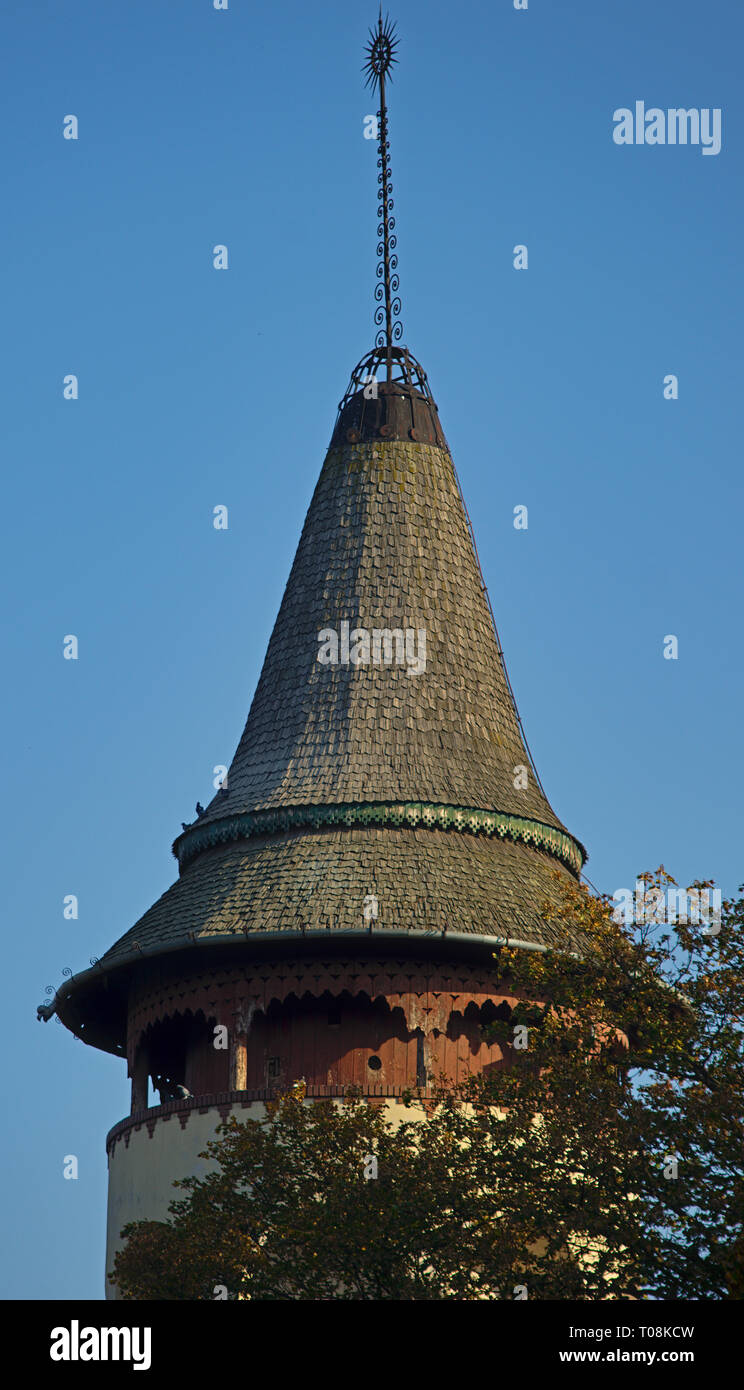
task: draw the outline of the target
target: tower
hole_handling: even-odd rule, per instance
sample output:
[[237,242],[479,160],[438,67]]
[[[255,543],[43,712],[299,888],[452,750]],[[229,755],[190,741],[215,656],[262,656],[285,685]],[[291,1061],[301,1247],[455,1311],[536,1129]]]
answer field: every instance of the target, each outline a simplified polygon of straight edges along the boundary
[[178,880],[94,966],[67,980],[41,1015],[54,1013],[85,1042],[126,1059],[132,1086],[131,1113],[109,1133],[109,1270],[126,1221],[165,1217],[174,1179],[199,1170],[198,1154],[226,1114],[256,1115],[269,1097],[303,1077],[309,1101],[359,1085],[371,1101],[391,1105],[409,1088],[427,1098],[432,1078],[442,1072],[453,1079],[501,1063],[500,1047],[483,1043],[480,1029],[506,1002],[492,958],[505,943],[538,951],[551,940],[540,905],[558,893],[554,876],[577,876],[585,859],[583,848],[556,817],[538,780],[521,729],[457,477],[425,371],[402,342],[386,97],[397,40],[381,13],[367,49],[367,79],[378,92],[378,252],[374,347],[356,366],[341,402],[243,733],[223,786],[174,841]]

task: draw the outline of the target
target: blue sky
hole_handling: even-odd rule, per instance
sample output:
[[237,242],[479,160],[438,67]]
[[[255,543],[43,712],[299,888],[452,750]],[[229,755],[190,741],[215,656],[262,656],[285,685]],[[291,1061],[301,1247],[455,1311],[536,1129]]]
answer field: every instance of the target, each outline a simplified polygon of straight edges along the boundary
[[[231,0],[223,13],[206,0],[70,0],[5,8],[3,289],[4,635],[6,917],[4,1298],[103,1296],[107,1131],[130,1107],[124,1065],[34,1018],[45,987],[104,952],[176,877],[169,844],[198,799],[209,800],[213,765],[228,763],[241,732],[306,511],[350,370],[374,340],[376,148],[362,137],[364,116],[376,108],[359,71],[375,1]],[[662,862],[680,882],[711,876],[730,894],[742,880],[741,268],[743,10],[739,2],[535,0],[521,13],[507,0],[394,0],[401,55],[389,101],[405,341],[426,368],[460,475],[522,719],[540,775],[556,812],[588,848],[591,881],[609,893]],[[648,106],[722,108],[723,148],[614,145],[612,111],[640,99]],[[62,660],[62,637],[79,635],[79,661]],[[229,531],[213,530],[212,508],[229,505]],[[79,400],[62,400],[65,374],[79,376]],[[226,243],[230,270],[214,271],[211,250]],[[512,247],[529,246],[529,270],[514,271]],[[66,893],[80,897],[79,920],[63,920]],[[79,1156],[78,1182],[61,1177],[67,1153]],[[79,140],[62,139],[63,117],[78,116]],[[513,529],[513,507],[529,506],[529,530]],[[679,637],[679,660],[663,660],[665,635]],[[666,374],[679,376],[679,400],[663,399]]]

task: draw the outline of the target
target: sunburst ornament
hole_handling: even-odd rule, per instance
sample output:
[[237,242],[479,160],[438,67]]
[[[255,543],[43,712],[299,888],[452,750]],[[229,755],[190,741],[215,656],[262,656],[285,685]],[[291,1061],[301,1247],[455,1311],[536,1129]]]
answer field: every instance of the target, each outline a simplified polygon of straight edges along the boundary
[[366,45],[367,61],[362,70],[367,73],[366,85],[376,89],[388,74],[396,61],[395,51],[398,45],[395,26],[387,15],[383,21],[381,6],[377,29],[370,29],[370,39]]

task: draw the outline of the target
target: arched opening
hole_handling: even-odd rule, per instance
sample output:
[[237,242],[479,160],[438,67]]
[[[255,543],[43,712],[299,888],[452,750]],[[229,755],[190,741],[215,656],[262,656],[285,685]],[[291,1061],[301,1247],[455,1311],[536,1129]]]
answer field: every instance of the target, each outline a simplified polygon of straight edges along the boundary
[[132,1076],[132,1113],[176,1099],[182,1099],[226,1090],[228,1081],[228,1061],[227,1040],[220,1038],[213,1019],[207,1019],[200,1009],[195,1015],[189,1011],[168,1016],[151,1024],[143,1035],[136,1052]]

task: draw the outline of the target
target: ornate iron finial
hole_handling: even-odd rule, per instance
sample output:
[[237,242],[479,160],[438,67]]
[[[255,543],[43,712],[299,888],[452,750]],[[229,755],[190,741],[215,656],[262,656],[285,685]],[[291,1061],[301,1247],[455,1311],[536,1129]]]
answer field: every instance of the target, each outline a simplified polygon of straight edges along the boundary
[[380,108],[378,112],[378,210],[377,283],[375,289],[376,308],[374,318],[378,331],[375,341],[377,347],[387,347],[387,376],[390,381],[392,374],[391,345],[402,338],[401,303],[398,297],[399,281],[397,266],[394,206],[390,174],[387,111],[385,95],[385,80],[396,60],[395,51],[398,44],[395,28],[387,16],[383,19],[381,3],[377,27],[370,30],[370,39],[366,47],[367,61],[363,69],[367,74],[367,85],[380,92]]

